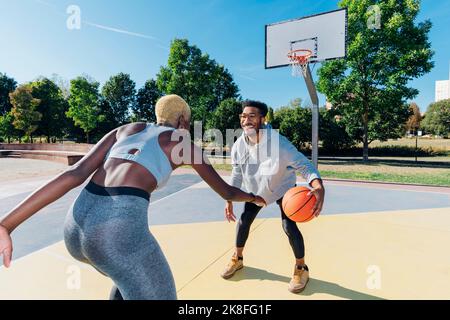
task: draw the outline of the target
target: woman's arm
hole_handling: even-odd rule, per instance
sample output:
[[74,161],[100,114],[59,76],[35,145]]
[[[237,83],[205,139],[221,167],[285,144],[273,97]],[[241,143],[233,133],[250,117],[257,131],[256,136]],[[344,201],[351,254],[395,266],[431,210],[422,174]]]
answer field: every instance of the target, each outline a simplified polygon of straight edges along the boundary
[[41,209],[60,198],[69,191],[83,183],[102,163],[109,149],[116,141],[117,128],[106,135],[78,162],[34,192],[3,217],[0,220],[0,226],[2,226],[10,233],[19,225]]
[[250,193],[247,193],[238,188],[231,186],[225,182],[215,170],[209,163],[208,160],[203,158],[203,153],[201,149],[193,143],[191,145],[191,156],[190,163],[185,163],[192,166],[193,168],[210,187],[224,199],[228,201],[245,202],[253,202],[261,206],[265,205],[264,204],[264,200],[258,196],[256,196]]

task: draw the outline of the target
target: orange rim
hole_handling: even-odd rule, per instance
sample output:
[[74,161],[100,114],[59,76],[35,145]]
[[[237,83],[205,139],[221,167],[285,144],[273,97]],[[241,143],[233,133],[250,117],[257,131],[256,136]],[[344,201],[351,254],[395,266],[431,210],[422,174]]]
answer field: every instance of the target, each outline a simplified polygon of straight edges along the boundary
[[307,63],[309,59],[312,55],[312,51],[308,49],[296,49],[298,50],[293,50],[289,51],[287,55],[289,59],[290,59],[292,63],[298,63],[302,64]]

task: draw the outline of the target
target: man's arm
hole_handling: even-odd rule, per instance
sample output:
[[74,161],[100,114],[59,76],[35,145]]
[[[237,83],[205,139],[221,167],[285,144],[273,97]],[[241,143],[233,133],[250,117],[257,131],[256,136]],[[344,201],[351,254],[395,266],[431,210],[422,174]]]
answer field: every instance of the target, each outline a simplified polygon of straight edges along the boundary
[[[243,179],[240,159],[238,157],[237,147],[237,143],[234,143],[231,152],[231,162],[232,168],[230,184],[235,187],[241,188]],[[225,205],[225,216],[229,223],[231,221],[236,221],[236,217],[234,214],[232,201],[227,201]]]
[[324,200],[325,194],[325,190],[323,186],[322,180],[318,171],[309,160],[290,143],[288,149],[287,147],[288,155],[290,160],[288,165],[294,168],[298,172],[302,175],[302,176],[313,189],[307,195],[314,195],[317,201],[313,209],[313,214],[317,217],[320,213],[323,207]]
[[311,185],[313,189],[308,193],[308,195],[313,194],[316,198],[316,203],[313,208],[313,214],[317,217],[320,213],[323,207],[323,205],[325,197],[325,188],[323,187],[322,180],[320,179],[315,179],[311,181],[310,185]]
[[235,142],[232,148],[231,155],[231,166],[232,164],[231,180],[230,184],[235,187],[240,188],[241,188],[243,179],[242,174],[241,164],[241,160],[238,157],[237,147]]
[[290,144],[287,150],[288,161],[288,165],[295,169],[307,182],[307,183],[311,185],[311,182],[316,179],[321,180],[320,175],[318,171],[308,159],[291,144]]

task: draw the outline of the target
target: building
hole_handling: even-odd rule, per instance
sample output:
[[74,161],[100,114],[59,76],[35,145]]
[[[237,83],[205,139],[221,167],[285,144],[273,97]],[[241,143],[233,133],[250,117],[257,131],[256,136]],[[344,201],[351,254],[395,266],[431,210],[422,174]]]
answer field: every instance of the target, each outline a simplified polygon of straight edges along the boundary
[[441,80],[435,82],[435,102],[437,102],[446,99],[450,99],[450,80]]

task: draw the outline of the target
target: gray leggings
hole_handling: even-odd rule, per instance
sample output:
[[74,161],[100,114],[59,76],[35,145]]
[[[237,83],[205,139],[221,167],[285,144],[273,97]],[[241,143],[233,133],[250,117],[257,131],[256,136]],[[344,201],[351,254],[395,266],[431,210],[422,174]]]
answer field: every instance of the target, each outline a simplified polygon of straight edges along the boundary
[[147,213],[149,202],[149,194],[142,190],[130,187],[103,187],[90,182],[72,205],[66,218],[64,229],[64,237],[66,246],[71,255],[76,259],[91,265],[103,274],[111,278],[115,284],[110,295],[110,299],[141,300],[173,300],[177,298],[174,280],[168,263],[156,240],[149,231]]

